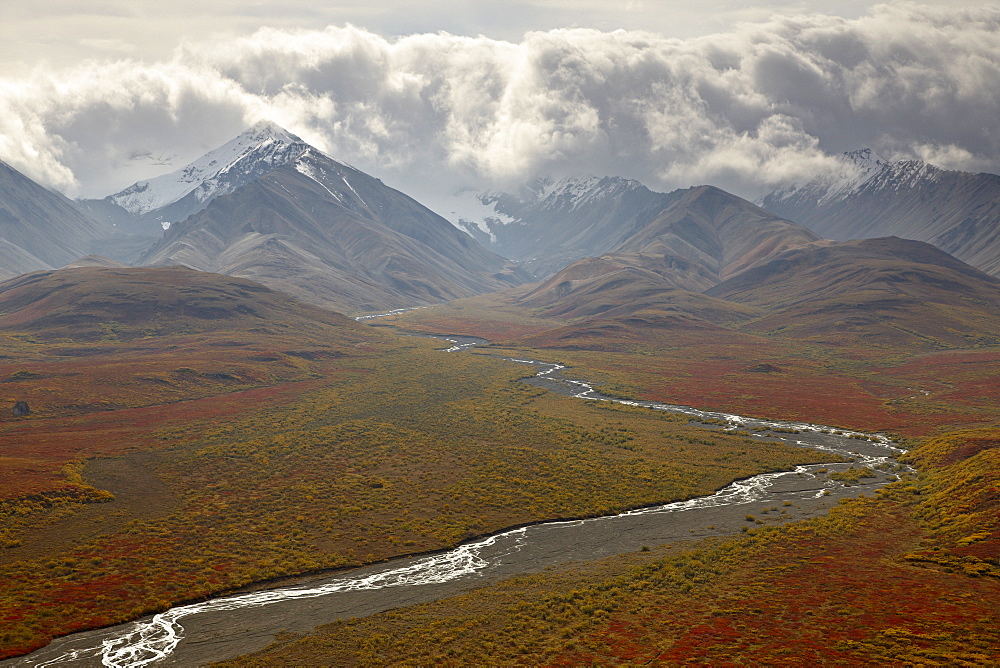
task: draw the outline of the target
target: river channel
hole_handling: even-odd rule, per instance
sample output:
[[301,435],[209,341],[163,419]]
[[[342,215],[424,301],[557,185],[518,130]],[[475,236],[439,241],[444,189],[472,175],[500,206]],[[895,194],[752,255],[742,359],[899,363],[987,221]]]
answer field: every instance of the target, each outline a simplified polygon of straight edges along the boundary
[[[764,420],[655,402],[622,400],[600,395],[588,383],[568,377],[564,366],[532,359],[508,359],[514,363],[534,366],[538,373],[524,381],[582,399],[607,401],[689,415],[693,422],[715,429],[738,429],[758,438],[836,453],[844,463],[801,466],[790,472],[767,473],[734,482],[714,494],[604,517],[536,524],[477,539],[441,553],[398,559],[361,568],[271,585],[172,608],[162,613],[122,625],[62,637],[30,655],[2,662],[2,666],[102,665],[107,666],[196,665],[234,657],[266,647],[279,631],[308,632],[318,625],[442,598],[500,579],[572,561],[592,560],[674,541],[735,534],[747,526],[746,514],[754,513],[774,524],[823,514],[841,498],[869,494],[893,478],[894,456],[900,452],[888,438],[817,425]],[[830,479],[827,473],[852,466],[873,468],[877,475],[850,487]],[[485,342],[479,338],[441,337],[452,344],[445,352],[456,353]]]

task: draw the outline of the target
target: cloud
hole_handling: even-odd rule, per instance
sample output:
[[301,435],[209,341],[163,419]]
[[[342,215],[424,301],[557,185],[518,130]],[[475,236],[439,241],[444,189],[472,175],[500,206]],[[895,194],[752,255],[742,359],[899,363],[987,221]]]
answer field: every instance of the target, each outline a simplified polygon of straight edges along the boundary
[[136,45],[123,39],[107,39],[85,38],[79,40],[79,44],[88,48],[104,51],[126,53],[131,53],[137,50]]
[[512,187],[540,175],[621,174],[663,190],[709,182],[748,196],[785,180],[829,169],[836,153],[868,145],[891,156],[929,159],[950,168],[1000,171],[1000,141],[994,120],[1000,116],[1000,13],[987,8],[950,10],[909,4],[882,5],[858,20],[812,14],[743,24],[725,33],[681,41],[646,32],[566,29],[527,33],[519,42],[431,33],[391,39],[351,25],[308,31],[265,28],[239,38],[182,44],[170,60],[146,64],[130,60],[90,61],[69,69],[38,68],[28,76],[0,78],[0,158],[44,183],[73,194],[103,195],[150,175],[157,166],[135,156],[175,155],[182,163],[228,140],[249,123],[268,117],[333,155],[421,198],[448,190]]

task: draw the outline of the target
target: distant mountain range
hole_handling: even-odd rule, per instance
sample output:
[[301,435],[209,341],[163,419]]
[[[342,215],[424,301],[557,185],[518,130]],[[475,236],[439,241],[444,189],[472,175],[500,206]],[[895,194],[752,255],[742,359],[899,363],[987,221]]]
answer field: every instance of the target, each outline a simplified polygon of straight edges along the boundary
[[1,238],[0,258],[9,275],[60,266],[96,252],[114,262],[147,266],[180,264],[196,269],[255,279],[305,300],[344,311],[363,311],[433,303],[499,289],[524,282],[529,277],[507,260],[481,247],[475,240],[412,199],[372,177],[328,157],[290,133],[270,123],[261,123],[178,171],[135,184],[107,198],[74,203],[31,182],[13,170],[4,173],[14,185],[3,189],[0,195],[21,206],[4,208],[16,212]]
[[820,179],[780,187],[761,198],[759,204],[766,209],[803,225],[825,237],[840,240],[893,236],[928,242],[964,261],[995,276],[1000,274],[1000,175],[943,170],[918,160],[887,161],[868,149],[843,154],[840,172]]
[[567,178],[557,182],[541,180],[517,194],[505,193],[488,193],[477,196],[482,208],[474,220],[459,218],[459,225],[487,247],[504,256],[517,261],[536,278],[545,278],[576,260],[609,252],[658,216],[680,193],[664,194],[651,191],[639,182],[618,177]]
[[487,193],[476,197],[473,214],[459,216],[454,224],[379,180],[330,157],[273,123],[260,123],[178,171],[134,184],[104,199],[73,202],[0,163],[0,278],[64,266],[158,266],[177,265],[255,280],[308,301],[347,312],[361,312],[434,303],[504,289],[534,279],[543,281],[520,297],[522,304],[556,313],[584,315],[634,310],[642,303],[656,303],[662,290],[705,293],[796,248],[814,247],[823,237],[836,239],[894,236],[926,241],[987,272],[1000,275],[1000,176],[947,171],[916,161],[887,162],[868,150],[843,155],[840,172],[825,178],[779,188],[760,199],[760,207],[710,185],[658,194],[636,181],[615,177],[541,180],[517,193]]

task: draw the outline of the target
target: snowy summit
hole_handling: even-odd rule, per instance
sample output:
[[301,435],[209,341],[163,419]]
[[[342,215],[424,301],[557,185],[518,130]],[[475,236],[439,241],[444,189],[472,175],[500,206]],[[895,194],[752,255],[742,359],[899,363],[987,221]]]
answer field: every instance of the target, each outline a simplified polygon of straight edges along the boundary
[[292,162],[311,147],[297,136],[268,121],[262,121],[249,128],[234,139],[178,170],[149,180],[138,182],[107,198],[134,215],[142,215],[171,205],[188,198],[199,204],[220,195],[226,194],[253,180],[274,167]]

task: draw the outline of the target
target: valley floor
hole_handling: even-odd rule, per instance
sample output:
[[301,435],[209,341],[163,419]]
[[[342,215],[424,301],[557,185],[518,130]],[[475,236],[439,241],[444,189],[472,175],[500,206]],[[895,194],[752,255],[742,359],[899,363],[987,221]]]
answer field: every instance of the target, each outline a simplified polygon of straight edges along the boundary
[[[550,321],[532,316],[461,320],[452,309],[435,315],[428,309],[398,318],[408,327],[491,336],[506,333],[505,348],[445,356],[433,343],[372,328],[319,357],[301,342],[261,353],[252,378],[235,366],[217,371],[203,346],[238,339],[221,334],[163,356],[159,373],[178,402],[131,405],[133,383],[150,374],[132,371],[123,384],[124,357],[89,357],[96,388],[123,400],[100,411],[56,403],[25,420],[4,420],[4,473],[32,486],[5,488],[0,576],[0,656],[15,657],[65,633],[112,624],[269,579],[377,562],[396,555],[441,549],[502,528],[549,518],[593,516],[706,493],[739,478],[817,460],[814,452],[688,426],[686,418],[574,400],[514,381],[533,372],[489,356],[516,351],[576,365],[581,377],[597,377],[604,392],[865,429],[890,428],[908,439],[920,478],[892,484],[883,495],[836,506],[830,516],[770,529],[761,508],[738,538],[662,547],[515,578],[444,600],[343,622],[302,637],[282,636],[276,645],[236,663],[533,663],[712,662],[832,663],[889,662],[987,663],[1000,649],[993,623],[998,610],[1000,434],[996,430],[996,348],[912,354],[788,344],[762,338],[713,340],[685,348],[684,332],[624,341],[598,329],[597,340],[577,333],[575,348],[553,338]],[[30,375],[15,380],[38,404],[64,361],[42,344],[13,338],[4,345],[37,352]],[[281,626],[303,634],[307,621]]]

